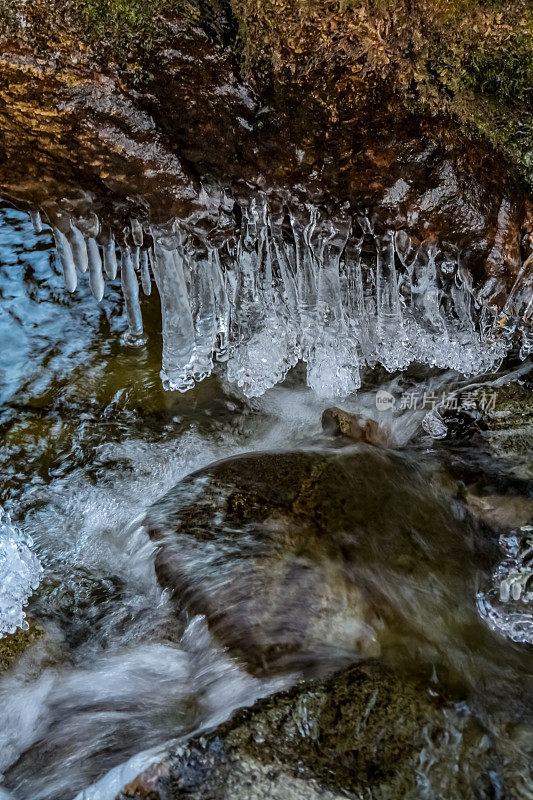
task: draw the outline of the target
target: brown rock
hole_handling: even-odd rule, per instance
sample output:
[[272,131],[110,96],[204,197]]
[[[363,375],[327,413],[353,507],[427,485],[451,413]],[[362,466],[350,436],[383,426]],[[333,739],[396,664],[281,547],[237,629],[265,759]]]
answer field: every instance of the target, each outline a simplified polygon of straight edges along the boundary
[[322,417],[322,427],[325,434],[332,436],[341,436],[346,437],[356,442],[360,442],[386,448],[395,446],[395,442],[389,427],[378,423],[372,419],[354,415],[335,407],[324,410]]

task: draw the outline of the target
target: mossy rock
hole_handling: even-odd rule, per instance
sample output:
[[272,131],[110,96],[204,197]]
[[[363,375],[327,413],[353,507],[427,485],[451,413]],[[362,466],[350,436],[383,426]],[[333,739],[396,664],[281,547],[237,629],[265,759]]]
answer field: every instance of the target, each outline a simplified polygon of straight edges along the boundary
[[165,51],[176,46],[176,33],[198,29],[224,47],[249,81],[268,103],[289,111],[287,115],[303,120],[306,113],[324,123],[358,119],[366,126],[364,110],[387,110],[392,120],[408,110],[451,118],[463,138],[485,142],[507,161],[514,171],[533,188],[533,11],[529,0],[422,0],[415,4],[402,0],[376,0],[371,4],[357,0],[340,0],[328,3],[319,0],[180,0],[36,0],[31,5],[0,0],[0,36],[18,38],[40,55],[61,53],[83,61],[88,51],[104,71],[119,66],[127,87],[147,86],[165,67]]
[[391,114],[406,108],[452,117],[463,137],[485,141],[508,160],[532,188],[533,181],[533,11],[528,0],[519,0],[509,3],[497,0],[422,0],[414,5],[403,0],[379,0],[370,4],[356,0],[343,0],[326,4],[316,0],[232,0],[232,7],[239,23],[245,63],[250,78],[258,84],[273,78],[282,85],[300,85],[335,117],[349,116],[366,104],[389,106]]
[[28,630],[17,629],[13,634],[10,634],[0,639],[0,675],[8,670],[36,640],[42,636],[43,630],[36,622],[30,621]]
[[449,800],[480,800],[494,797],[495,787],[501,784],[498,772],[498,757],[494,744],[466,707],[456,706],[424,685],[402,679],[373,662],[351,667],[329,678],[283,692],[235,714],[233,718],[208,735],[197,736],[188,743],[171,749],[163,761],[126,786],[118,799],[187,800],[303,800],[371,797],[375,800],[404,800],[408,798],[445,797]]

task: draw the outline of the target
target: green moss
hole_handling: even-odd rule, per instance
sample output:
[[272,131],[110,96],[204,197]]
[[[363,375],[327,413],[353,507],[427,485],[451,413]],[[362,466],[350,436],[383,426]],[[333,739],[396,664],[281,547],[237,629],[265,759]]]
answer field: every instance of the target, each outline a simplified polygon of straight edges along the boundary
[[434,40],[427,50],[417,75],[419,95],[423,103],[439,107],[455,116],[465,134],[486,140],[512,163],[529,183],[533,185],[533,12],[519,20],[520,24],[510,31],[502,27],[500,18],[496,16],[494,28],[489,25],[482,31],[465,29],[463,18],[459,36],[453,28],[449,34]]
[[84,51],[91,50],[97,60],[105,64],[111,61],[121,67],[128,67],[129,74],[142,71],[155,50],[171,46],[176,24],[182,29],[200,24],[208,31],[218,33],[217,25],[224,15],[227,5],[225,0],[34,0],[31,6],[24,6],[17,0],[0,0],[0,35],[10,37],[17,34],[38,53],[68,51],[77,46]]
[[120,62],[127,56],[134,54],[140,59],[146,54],[152,51],[155,45],[163,36],[165,32],[164,19],[166,15],[175,15],[180,19],[197,20],[199,15],[199,9],[187,0],[126,0],[78,0],[73,6],[68,16],[68,20],[73,30],[79,30],[81,37],[90,45],[100,44],[112,51],[114,57]]
[[529,42],[525,36],[519,36],[512,47],[499,49],[494,47],[490,48],[476,48],[472,53],[466,66],[464,83],[477,91],[497,97],[507,101],[522,102],[531,104],[533,100],[533,42]]

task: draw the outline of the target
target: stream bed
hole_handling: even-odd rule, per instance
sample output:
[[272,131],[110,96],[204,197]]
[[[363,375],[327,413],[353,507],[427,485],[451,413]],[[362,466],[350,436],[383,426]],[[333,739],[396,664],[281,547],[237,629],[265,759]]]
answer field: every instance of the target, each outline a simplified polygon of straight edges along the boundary
[[[183,478],[217,461],[242,454],[277,451],[329,453],[335,443],[322,434],[321,416],[328,403],[307,387],[300,366],[294,368],[283,383],[251,401],[216,373],[183,394],[163,391],[160,380],[161,324],[157,292],[143,299],[144,344],[133,348],[120,343],[127,326],[118,280],[107,284],[103,301],[97,305],[85,283],[73,294],[66,293],[49,229],[35,235],[27,215],[6,206],[0,207],[0,423],[2,434],[0,503],[32,543],[44,571],[27,608],[29,645],[0,675],[0,799],[5,800],[112,800],[120,787],[105,776],[135,755],[221,724],[237,709],[295,684],[302,677],[326,675],[354,660],[343,646],[308,652],[305,661],[258,674],[210,628],[208,614],[195,613],[158,582],[154,566],[156,547],[142,523],[148,509]],[[390,583],[385,594],[392,616],[383,615],[391,629],[377,636],[379,647],[368,652],[399,672],[443,688],[457,705],[469,708],[502,746],[515,795],[504,789],[495,771],[492,797],[531,797],[532,712],[531,689],[530,609],[524,599],[532,589],[525,578],[522,592],[509,588],[507,599],[520,604],[519,634],[509,636],[499,629],[498,595],[491,583],[500,562],[500,582],[512,573],[512,536],[528,538],[528,503],[533,504],[531,451],[506,449],[504,458],[488,446],[486,433],[441,441],[428,435],[432,398],[479,389],[479,379],[462,380],[456,372],[411,366],[407,371],[390,375],[381,368],[362,372],[362,389],[342,404],[347,411],[373,418],[389,428],[400,456],[382,455],[395,519],[409,527],[409,475],[416,472],[429,488],[453,507],[466,542],[476,524],[490,546],[482,564],[465,558],[462,547],[450,551],[450,561],[438,568],[438,517],[425,520],[431,534],[424,546],[431,564],[431,581],[419,582],[416,564],[403,586]],[[507,383],[531,387],[531,364],[511,359],[484,385],[488,396]],[[472,496],[481,501],[507,497],[507,517],[497,525],[479,519]],[[369,562],[379,578],[390,573],[386,546]],[[455,571],[467,588],[455,597],[445,581]],[[510,545],[506,560],[498,545],[500,535]],[[203,580],[201,562],[192,583]],[[365,481],[381,481],[378,471]]]

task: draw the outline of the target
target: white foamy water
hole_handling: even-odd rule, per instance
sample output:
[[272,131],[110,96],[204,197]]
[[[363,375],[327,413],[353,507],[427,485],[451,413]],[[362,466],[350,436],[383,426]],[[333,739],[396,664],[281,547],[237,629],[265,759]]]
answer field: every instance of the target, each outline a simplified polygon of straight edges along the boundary
[[[80,564],[97,581],[111,575],[121,590],[105,604],[105,618],[84,626],[85,636],[72,647],[66,647],[65,632],[59,628],[53,614],[44,636],[9,675],[0,680],[0,772],[8,773],[7,784],[14,800],[57,800],[69,798],[130,756],[178,734],[223,721],[234,708],[246,705],[287,682],[254,680],[212,642],[201,617],[184,623],[180,634],[174,604],[156,582],[152,557],[153,547],[139,522],[149,505],[189,472],[240,449],[230,440],[210,446],[203,437],[191,431],[175,442],[156,443],[135,439],[97,447],[95,465],[109,465],[106,482],[96,486],[82,469],[29,493],[40,509],[27,517],[26,529],[34,533],[47,573],[60,579],[67,603],[76,601]],[[80,619],[70,625],[83,624],[84,613],[91,614],[91,606],[79,610]],[[68,613],[53,597],[44,604],[59,604],[60,616]],[[40,768],[35,768],[36,753],[40,753]]]
[[[161,440],[136,435],[134,429],[126,439],[96,443],[90,464],[73,469],[47,484],[28,485],[24,501],[33,509],[26,516],[25,531],[32,536],[54,589],[43,598],[46,634],[0,683],[0,772],[4,772],[13,800],[67,800],[139,752],[161,745],[168,738],[227,719],[232,709],[247,704],[282,684],[252,679],[212,643],[202,619],[176,624],[175,605],[157,583],[153,565],[153,546],[140,523],[148,507],[186,475],[218,459],[249,450],[289,449],[313,439],[321,431],[320,416],[325,404],[310,389],[279,386],[254,401],[255,412],[236,433],[231,425],[221,424],[216,439],[195,425],[175,438],[167,433]],[[423,412],[402,411],[385,414],[396,437],[406,442],[418,429]],[[377,417],[375,390],[371,389],[353,398],[347,408],[363,415]],[[120,771],[104,781],[104,786],[114,786]],[[101,593],[106,593],[101,617],[97,613]],[[401,390],[393,381],[387,385],[392,393]],[[96,484],[92,477],[94,469],[102,477]],[[105,793],[93,795],[101,800],[109,795]],[[63,627],[57,622],[68,617]]]

